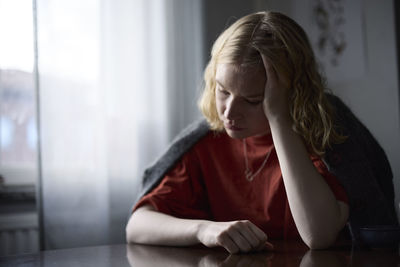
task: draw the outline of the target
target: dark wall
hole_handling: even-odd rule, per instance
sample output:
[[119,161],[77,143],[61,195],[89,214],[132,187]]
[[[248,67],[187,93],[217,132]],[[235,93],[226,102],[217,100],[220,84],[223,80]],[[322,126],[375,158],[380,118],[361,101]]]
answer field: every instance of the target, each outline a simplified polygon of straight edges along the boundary
[[[394,10],[395,22],[396,40],[396,45],[397,59],[398,73],[400,69],[399,65],[400,67],[400,2],[398,1],[394,1]],[[398,75],[399,93],[399,104],[400,102],[400,72]],[[399,113],[400,111],[400,105],[399,107]]]
[[219,35],[221,33],[234,22],[241,17],[250,13],[255,12],[253,1],[233,0],[204,0],[203,12],[204,20],[204,35],[205,43],[204,47],[205,53],[204,53],[206,62],[208,62],[210,56],[212,45]]

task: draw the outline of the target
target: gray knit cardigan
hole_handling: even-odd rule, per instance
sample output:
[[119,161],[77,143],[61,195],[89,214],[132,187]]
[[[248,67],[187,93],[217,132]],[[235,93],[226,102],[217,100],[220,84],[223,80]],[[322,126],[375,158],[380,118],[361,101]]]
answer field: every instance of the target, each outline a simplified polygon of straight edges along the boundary
[[[347,226],[353,242],[359,242],[359,229],[364,226],[383,225],[398,225],[394,204],[393,175],[386,154],[369,131],[355,116],[351,111],[338,97],[327,94],[331,104],[335,107],[336,117],[335,125],[340,125],[339,131],[348,137],[344,143],[335,145],[325,154],[323,160],[330,172],[335,175],[344,188],[349,198],[350,214]],[[157,186],[165,174],[181,157],[188,150],[210,131],[207,123],[204,119],[192,123],[175,138],[164,153],[149,167],[145,170],[142,180],[142,188],[134,203]]]

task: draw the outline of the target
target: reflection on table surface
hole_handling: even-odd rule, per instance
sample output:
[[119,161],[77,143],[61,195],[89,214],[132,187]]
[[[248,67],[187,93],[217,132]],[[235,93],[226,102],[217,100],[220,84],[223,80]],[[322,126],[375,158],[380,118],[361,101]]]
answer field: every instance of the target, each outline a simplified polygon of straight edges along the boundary
[[326,267],[343,266],[363,266],[396,267],[400,266],[399,250],[355,250],[348,246],[338,246],[329,250],[317,251],[309,251],[306,246],[299,242],[274,242],[275,250],[271,252],[240,254],[231,255],[222,249],[210,249],[201,247],[195,248],[183,248],[139,245],[125,245],[127,244],[93,247],[78,248],[46,251],[35,254],[22,255],[0,258],[0,266],[42,266],[46,267],[53,266],[116,266],[120,267],[127,266],[135,267],[140,266],[203,266],[266,266],[271,267],[276,266],[299,267],[322,266]]

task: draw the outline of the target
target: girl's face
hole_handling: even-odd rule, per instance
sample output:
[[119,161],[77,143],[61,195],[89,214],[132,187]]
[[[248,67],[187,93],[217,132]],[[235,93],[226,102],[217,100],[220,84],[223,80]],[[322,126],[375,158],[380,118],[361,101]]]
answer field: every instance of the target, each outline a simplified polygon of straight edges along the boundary
[[262,65],[255,67],[242,67],[232,64],[218,64],[216,72],[216,106],[219,117],[222,122],[227,133],[230,137],[243,139],[247,137],[266,134],[270,132],[269,124],[263,109],[264,89],[266,81],[265,69]]

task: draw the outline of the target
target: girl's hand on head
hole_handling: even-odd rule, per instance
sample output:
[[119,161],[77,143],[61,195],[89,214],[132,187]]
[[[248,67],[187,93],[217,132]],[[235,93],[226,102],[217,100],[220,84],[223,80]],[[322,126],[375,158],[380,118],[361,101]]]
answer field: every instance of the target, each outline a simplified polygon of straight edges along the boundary
[[283,80],[279,76],[279,75],[268,61],[265,55],[260,52],[265,70],[266,74],[266,80],[264,94],[263,107],[265,115],[268,120],[272,120],[276,118],[282,118],[290,120],[290,116],[288,98],[288,85],[284,84]]
[[207,221],[199,227],[198,233],[197,235],[200,242],[208,247],[222,246],[230,253],[242,253],[254,251],[271,250],[273,249],[273,245],[267,241],[267,235],[260,229],[251,222],[246,220],[241,221],[219,222]]

